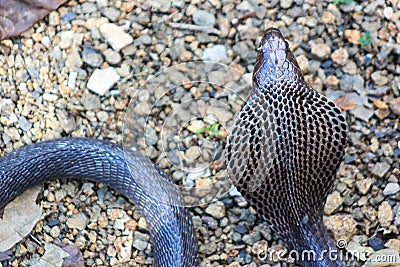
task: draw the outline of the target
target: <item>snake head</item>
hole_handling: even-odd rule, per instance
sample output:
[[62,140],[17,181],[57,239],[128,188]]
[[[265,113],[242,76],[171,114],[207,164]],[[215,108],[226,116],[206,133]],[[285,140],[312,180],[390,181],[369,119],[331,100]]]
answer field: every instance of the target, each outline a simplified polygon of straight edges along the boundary
[[269,28],[264,31],[262,39],[258,50],[258,54],[254,72],[253,73],[253,83],[257,86],[261,84],[265,84],[265,77],[278,80],[283,79],[298,79],[299,77],[303,78],[300,68],[289,47],[289,45],[279,30],[275,28]]

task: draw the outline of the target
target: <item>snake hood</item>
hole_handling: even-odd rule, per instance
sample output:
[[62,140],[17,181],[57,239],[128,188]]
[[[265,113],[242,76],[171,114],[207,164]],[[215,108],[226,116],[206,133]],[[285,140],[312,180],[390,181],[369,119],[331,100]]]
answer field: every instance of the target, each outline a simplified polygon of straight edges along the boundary
[[253,75],[253,88],[250,96],[235,120],[228,137],[226,153],[228,174],[245,198],[266,220],[292,251],[291,256],[298,259],[305,266],[346,266],[343,262],[336,259],[338,252],[322,222],[324,205],[328,194],[331,190],[345,149],[347,124],[340,110],[333,102],[311,88],[305,81],[296,60],[279,30],[272,28],[265,30],[258,52],[258,56]]

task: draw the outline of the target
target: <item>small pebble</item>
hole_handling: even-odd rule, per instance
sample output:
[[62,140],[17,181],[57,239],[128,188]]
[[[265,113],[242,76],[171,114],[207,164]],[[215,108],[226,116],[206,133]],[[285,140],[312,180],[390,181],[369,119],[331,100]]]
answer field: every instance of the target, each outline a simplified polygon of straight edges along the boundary
[[73,229],[84,230],[86,227],[89,221],[85,214],[81,213],[79,213],[75,215],[68,219],[66,223],[69,228]]
[[50,221],[46,224],[50,227],[52,227],[60,223],[60,220],[59,219],[55,219]]
[[293,2],[293,0],[282,0],[284,1],[280,1],[280,4],[281,8],[286,9],[290,8]]
[[372,174],[378,177],[382,178],[387,172],[390,168],[390,165],[388,163],[384,162],[379,162],[375,164],[371,171]]
[[257,231],[255,231],[247,235],[244,235],[242,239],[244,243],[245,243],[252,246],[254,244],[260,240],[260,233]]
[[203,10],[196,10],[193,15],[193,21],[196,25],[203,26],[213,26],[215,22],[215,18],[213,14],[207,11]]
[[199,248],[199,252],[208,255],[213,255],[215,252],[217,248],[217,243],[216,245],[215,241],[211,241],[205,244],[202,244]]
[[[88,51],[89,50],[84,50],[82,54],[82,60],[87,64],[92,67],[98,67],[103,63],[103,59],[101,55],[92,50],[90,52]],[[85,52],[87,51],[89,52]]]
[[394,114],[399,115],[400,117],[400,97],[394,99],[389,102],[390,108]]
[[351,239],[356,232],[357,230],[356,225],[357,227],[357,222],[353,219],[352,215],[333,215],[328,218],[325,220],[324,218],[324,223],[329,231],[332,231],[336,240],[342,239],[347,241]]
[[76,19],[76,14],[72,12],[67,12],[62,18],[64,21],[69,22],[70,22]]
[[223,62],[228,59],[226,47],[223,45],[214,45],[214,46],[210,48],[206,48],[203,52],[202,57],[202,59],[206,61],[219,62]]
[[387,74],[382,71],[376,71],[371,74],[371,77],[377,87],[382,86],[387,84],[389,80],[387,76]]
[[206,213],[212,216],[217,219],[220,219],[224,217],[226,213],[224,203],[220,201],[216,201],[216,202],[210,204],[205,210]]
[[384,195],[391,195],[395,194],[400,191],[400,187],[398,183],[388,183],[385,188],[383,192]]
[[336,211],[342,204],[343,203],[343,199],[338,192],[337,193],[336,191],[331,194],[329,194],[326,202],[324,212],[325,210],[325,214],[329,215]]
[[19,118],[18,123],[19,127],[24,131],[26,132],[30,130],[32,126],[32,122],[31,124],[26,118],[22,116],[22,117]]
[[369,239],[368,244],[376,251],[383,249],[384,245],[382,239],[375,237],[371,237],[373,238]]
[[373,115],[374,115],[374,111],[370,109],[368,109],[363,106],[358,106],[354,109],[349,111],[355,116],[355,117],[364,121],[368,122]]
[[349,55],[346,49],[344,48],[339,48],[339,49],[334,51],[331,56],[333,61],[333,62],[337,63],[337,64],[342,66],[346,65],[348,61]]
[[329,56],[331,52],[331,48],[328,45],[319,43],[312,46],[311,53],[321,59],[327,59]]
[[121,27],[111,23],[103,23],[99,28],[100,32],[110,45],[115,51],[119,51],[133,42],[133,40],[132,36],[126,33]]
[[90,90],[100,95],[104,95],[119,79],[120,77],[114,68],[110,67],[106,69],[96,69],[93,73],[89,79],[87,86]]
[[385,201],[379,206],[378,213],[378,218],[380,225],[384,227],[388,227],[391,223],[393,220],[393,212],[391,207],[387,201]]
[[105,60],[112,65],[117,65],[121,62],[122,58],[120,54],[111,49],[108,49],[104,51],[103,54],[105,56]]

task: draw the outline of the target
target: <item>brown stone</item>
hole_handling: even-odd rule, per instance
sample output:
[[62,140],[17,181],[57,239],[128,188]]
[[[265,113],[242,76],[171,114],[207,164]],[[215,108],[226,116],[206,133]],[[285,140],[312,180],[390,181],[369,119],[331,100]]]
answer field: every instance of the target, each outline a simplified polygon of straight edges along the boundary
[[344,33],[345,38],[351,43],[354,44],[359,44],[359,41],[361,37],[361,35],[360,31],[356,30],[345,30]]
[[357,222],[355,221],[351,215],[334,215],[329,217],[324,217],[324,223],[328,230],[329,231],[331,231],[334,235],[335,240],[346,240],[347,243],[357,231],[356,225],[357,227]]
[[344,48],[339,48],[339,49],[334,51],[331,56],[333,61],[339,65],[343,66],[347,64],[349,56],[349,55],[346,49]]
[[398,239],[392,239],[388,240],[385,244],[385,248],[386,247],[396,250],[400,253],[400,240]]
[[360,181],[357,181],[356,184],[358,190],[361,194],[365,195],[368,191],[371,186],[374,182],[375,181],[371,179],[373,178],[367,178]]
[[325,82],[324,82],[326,86],[329,86],[334,88],[338,88],[338,87],[340,80],[335,76],[331,75],[327,77],[326,76]]
[[395,114],[400,116],[400,97],[394,99],[389,102],[390,109],[391,109],[394,114],[395,112]]
[[328,195],[326,204],[324,210],[325,214],[329,215],[339,209],[343,202],[343,199],[337,191],[336,191],[331,194]]
[[387,109],[388,107],[387,103],[383,102],[385,101],[378,100],[374,100],[373,102],[375,106],[379,109]]
[[334,24],[335,20],[335,16],[330,12],[328,11],[324,11],[326,12],[323,12],[322,18],[322,22],[325,24]]
[[393,220],[393,212],[391,207],[388,201],[384,201],[379,207],[378,212],[378,219],[381,226],[386,227],[390,225]]

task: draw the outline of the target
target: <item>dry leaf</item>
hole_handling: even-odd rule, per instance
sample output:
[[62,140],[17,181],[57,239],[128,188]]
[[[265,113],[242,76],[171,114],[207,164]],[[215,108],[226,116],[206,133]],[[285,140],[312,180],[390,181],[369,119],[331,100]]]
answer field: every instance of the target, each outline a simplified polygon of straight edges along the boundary
[[31,27],[35,23],[42,18],[47,15],[50,11],[55,9],[67,0],[37,0],[33,1],[17,0],[8,0],[6,1],[0,1],[0,8],[1,12],[0,19],[0,40],[5,39],[9,37],[17,35]]
[[2,261],[9,260],[13,254],[14,253],[10,250],[6,250],[8,251],[0,252],[0,262]]
[[16,198],[5,207],[3,219],[0,219],[0,252],[8,250],[18,243],[33,230],[34,226],[41,218],[42,209],[40,205],[36,204],[36,200],[38,195],[41,190],[42,186],[36,186],[30,188]]
[[73,245],[67,245],[56,239],[55,244],[58,246],[63,250],[69,254],[67,257],[64,257],[62,266],[65,267],[84,267],[84,260],[81,252],[77,246]]
[[62,267],[63,265],[63,259],[69,256],[69,254],[65,251],[59,247],[53,244],[45,244],[44,248],[45,252],[43,256],[36,263],[31,266],[34,267]]
[[336,104],[343,110],[352,110],[357,107],[357,105],[355,101],[351,99],[350,99],[346,96],[339,96],[335,101]]

